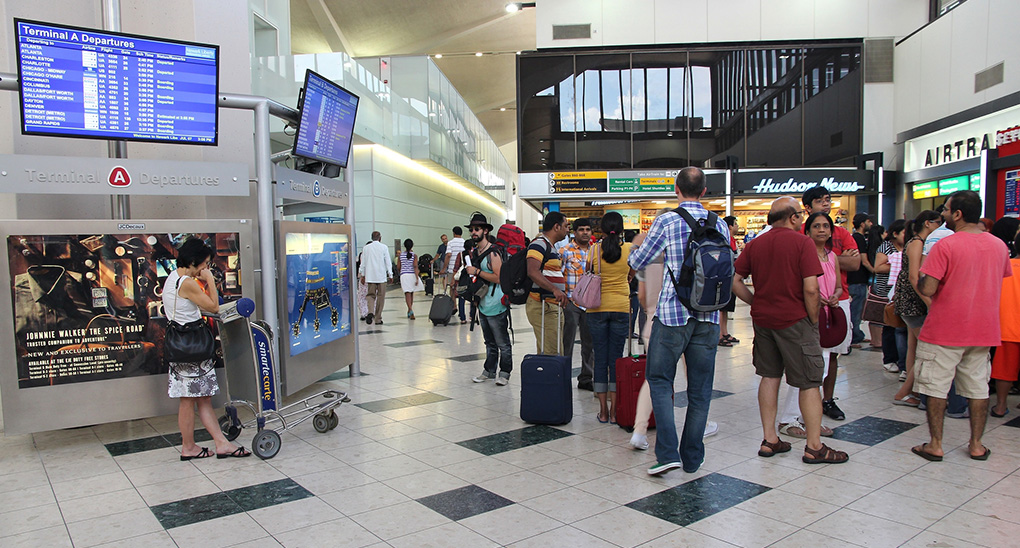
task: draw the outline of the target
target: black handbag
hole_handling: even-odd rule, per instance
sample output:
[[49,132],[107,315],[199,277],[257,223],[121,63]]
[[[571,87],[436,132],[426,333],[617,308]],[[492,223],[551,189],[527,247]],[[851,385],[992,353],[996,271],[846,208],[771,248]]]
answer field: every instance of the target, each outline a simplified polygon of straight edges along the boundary
[[[214,357],[215,353],[215,341],[211,330],[207,322],[202,318],[183,324],[170,320],[166,331],[164,343],[164,357],[168,362],[193,363],[199,363]],[[174,317],[176,317],[176,305],[180,295],[175,295]],[[181,281],[179,277],[176,287],[179,289]]]

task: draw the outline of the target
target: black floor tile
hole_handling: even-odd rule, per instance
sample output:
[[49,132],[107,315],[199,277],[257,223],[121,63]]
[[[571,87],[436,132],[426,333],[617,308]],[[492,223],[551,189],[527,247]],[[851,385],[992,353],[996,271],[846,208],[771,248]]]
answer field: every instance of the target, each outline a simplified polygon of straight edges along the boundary
[[453,356],[446,358],[453,361],[462,362],[467,362],[483,360],[486,358],[486,353],[482,352],[482,353],[469,354],[460,356]]
[[475,485],[471,485],[461,488],[418,499],[417,502],[452,520],[457,521],[514,504],[514,502]]
[[[632,502],[625,506],[681,526],[686,526],[771,490],[770,488],[750,482],[718,473],[714,473]],[[684,472],[676,470],[669,473],[676,474]]]
[[488,456],[520,448],[538,444],[573,435],[574,434],[544,425],[536,425],[520,429],[463,441],[456,444]]
[[392,348],[402,348],[416,346],[435,344],[442,344],[443,341],[432,339],[426,339],[422,340],[408,341],[396,343],[390,343],[383,345]]
[[874,446],[918,426],[917,424],[869,416],[866,416],[833,429],[833,439],[841,440],[865,445]]
[[[686,407],[689,403],[686,390],[682,392],[678,392],[674,394],[674,407],[679,408]],[[711,399],[713,400],[732,395],[734,393],[718,390],[713,390],[712,392]]]
[[224,493],[243,510],[249,511],[315,496],[313,494],[289,478],[227,491]]
[[[197,443],[210,441],[214,438],[204,429],[194,431],[194,438]],[[165,434],[163,437],[174,446],[178,446],[182,444],[182,437],[180,433]]]
[[359,403],[355,405],[371,412],[379,412],[403,408],[449,400],[451,398],[430,392],[422,392],[422,393],[396,398]]
[[244,511],[241,506],[234,501],[225,493],[221,492],[154,506],[149,508],[165,529],[169,529],[240,513]]
[[111,456],[115,457],[130,454],[151,450],[174,446],[162,436],[151,437],[105,444],[105,446]]
[[406,402],[412,405],[421,405],[449,400],[452,398],[429,392],[424,392],[422,393],[396,398],[397,399]]
[[1006,426],[1020,428],[1020,417],[1016,417],[1007,422],[1003,423]]
[[359,331],[359,335],[377,334],[384,333],[385,331],[381,329],[371,329],[367,330],[363,330]]

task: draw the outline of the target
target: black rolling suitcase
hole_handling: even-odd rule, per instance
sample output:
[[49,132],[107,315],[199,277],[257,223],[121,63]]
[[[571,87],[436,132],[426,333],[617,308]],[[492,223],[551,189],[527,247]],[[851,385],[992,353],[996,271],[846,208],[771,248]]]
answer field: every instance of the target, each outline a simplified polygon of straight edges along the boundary
[[[520,416],[523,421],[534,424],[544,424],[559,425],[569,423],[573,417],[571,379],[571,366],[570,357],[558,355],[529,354],[524,356],[521,366],[521,401]],[[561,348],[562,337],[558,328],[557,333],[557,349]],[[557,316],[558,325],[562,314],[561,308]],[[541,331],[544,337],[544,313]]]
[[438,294],[433,298],[429,314],[430,321],[435,325],[447,325],[452,317],[455,309],[454,300],[447,294]]

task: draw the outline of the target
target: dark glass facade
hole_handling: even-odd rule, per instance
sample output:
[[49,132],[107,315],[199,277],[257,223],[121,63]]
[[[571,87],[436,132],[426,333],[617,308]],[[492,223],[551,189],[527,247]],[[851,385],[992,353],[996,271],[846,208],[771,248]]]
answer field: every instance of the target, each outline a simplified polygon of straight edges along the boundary
[[740,167],[773,166],[852,165],[854,156],[860,154],[862,97],[861,42],[756,46],[704,46],[654,50],[543,52],[521,54],[518,59],[519,168],[522,172],[609,169],[677,168],[686,166],[721,167],[730,155]]

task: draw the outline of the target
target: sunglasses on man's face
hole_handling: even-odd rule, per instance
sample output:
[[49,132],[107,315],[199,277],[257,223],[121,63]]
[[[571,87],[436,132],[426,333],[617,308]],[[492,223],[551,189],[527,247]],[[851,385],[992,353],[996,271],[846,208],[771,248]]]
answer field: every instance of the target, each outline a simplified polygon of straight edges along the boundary
[[470,226],[469,231],[473,233],[476,232],[482,232],[485,230],[481,227],[471,227]]

